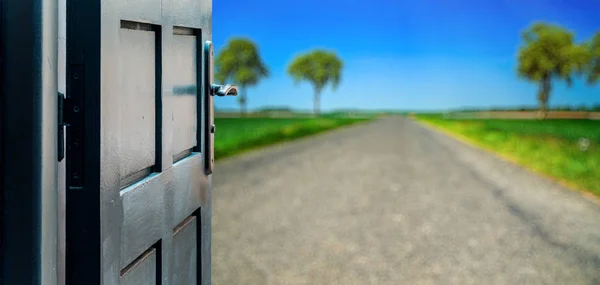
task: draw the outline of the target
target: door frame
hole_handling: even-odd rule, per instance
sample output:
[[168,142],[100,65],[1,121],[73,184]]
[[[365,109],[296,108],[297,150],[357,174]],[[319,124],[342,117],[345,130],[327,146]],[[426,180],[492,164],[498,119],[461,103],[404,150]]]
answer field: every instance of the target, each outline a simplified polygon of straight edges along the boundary
[[58,226],[57,203],[58,190],[57,179],[58,158],[57,149],[57,41],[57,0],[34,0],[30,1],[2,0],[0,4],[1,38],[1,72],[0,120],[1,128],[0,157],[1,225],[2,243],[0,247],[0,284],[57,284],[57,230]]

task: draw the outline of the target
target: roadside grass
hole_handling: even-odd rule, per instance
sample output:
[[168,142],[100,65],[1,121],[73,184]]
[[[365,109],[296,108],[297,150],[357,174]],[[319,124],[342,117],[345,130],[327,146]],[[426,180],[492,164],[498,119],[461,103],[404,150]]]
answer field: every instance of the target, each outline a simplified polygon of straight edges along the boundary
[[215,136],[215,158],[220,159],[262,146],[290,140],[318,133],[339,127],[366,121],[372,118],[349,118],[333,116],[334,117],[306,118],[287,118],[283,119],[277,118],[215,118],[216,129]]
[[[591,193],[600,198],[600,121],[580,120],[516,120],[484,119],[462,120],[444,119],[438,115],[416,115],[415,119],[450,132],[478,146],[497,153],[502,156],[520,164],[524,167],[554,179],[562,184],[574,189]],[[579,144],[582,138],[589,140],[589,146],[585,149]]]

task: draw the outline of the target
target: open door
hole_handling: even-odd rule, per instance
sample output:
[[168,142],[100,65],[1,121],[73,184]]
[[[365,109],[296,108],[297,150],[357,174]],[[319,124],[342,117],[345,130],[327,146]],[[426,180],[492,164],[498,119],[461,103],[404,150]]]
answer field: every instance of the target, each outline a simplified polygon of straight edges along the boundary
[[213,115],[212,95],[236,95],[235,88],[212,85],[212,53],[205,52],[211,49],[211,0],[153,0],[141,1],[101,0],[85,1],[67,0],[67,35],[65,120],[68,125],[66,140],[66,284],[210,284],[211,190]]

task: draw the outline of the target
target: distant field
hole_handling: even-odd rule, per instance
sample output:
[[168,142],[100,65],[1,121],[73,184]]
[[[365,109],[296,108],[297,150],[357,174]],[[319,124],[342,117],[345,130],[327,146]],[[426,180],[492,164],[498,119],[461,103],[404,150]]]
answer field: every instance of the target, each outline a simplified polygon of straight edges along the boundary
[[[536,111],[474,111],[472,112],[453,112],[446,114],[447,118],[473,119],[477,118],[478,119],[537,119],[540,113]],[[600,120],[600,112],[578,111],[549,111],[546,115],[546,119],[587,119]]]
[[[310,112],[277,111],[255,111],[253,112],[249,112],[244,115],[244,117],[249,118],[274,118],[287,119],[312,118],[313,114]],[[325,117],[329,118],[333,117],[338,118],[368,118],[382,114],[378,112],[372,112],[359,111],[355,112],[332,112],[322,113],[320,117]],[[215,112],[215,118],[241,118],[241,114],[238,112],[225,112],[221,111],[219,112]]]
[[215,140],[215,158],[218,159],[233,155],[243,151],[266,145],[297,138],[317,133],[327,130],[368,120],[367,118],[324,117],[326,118],[215,118],[216,127]]
[[[588,120],[515,120],[487,119],[445,119],[440,115],[417,115],[416,119],[451,132],[477,145],[500,154],[532,170],[554,178],[564,184],[576,189],[588,191],[600,197],[600,121]],[[589,146],[582,148],[580,139],[588,139]]]

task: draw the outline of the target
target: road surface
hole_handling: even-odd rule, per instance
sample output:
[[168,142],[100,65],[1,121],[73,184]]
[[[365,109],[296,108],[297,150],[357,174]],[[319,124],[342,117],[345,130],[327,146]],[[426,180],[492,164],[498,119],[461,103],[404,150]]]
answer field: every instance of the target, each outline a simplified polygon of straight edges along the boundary
[[256,151],[217,163],[213,181],[213,285],[264,284],[501,284],[600,284],[600,206],[578,193],[565,189],[495,157],[424,127],[406,118],[392,117],[333,131],[316,136]]

